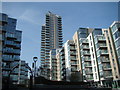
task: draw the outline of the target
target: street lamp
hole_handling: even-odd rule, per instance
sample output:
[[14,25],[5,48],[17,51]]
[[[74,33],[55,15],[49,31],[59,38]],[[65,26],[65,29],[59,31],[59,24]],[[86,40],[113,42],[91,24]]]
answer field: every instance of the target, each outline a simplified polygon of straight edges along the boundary
[[33,61],[34,61],[33,65],[34,71],[34,80],[33,81],[35,82],[36,70],[36,63],[38,59],[37,57],[33,57]]

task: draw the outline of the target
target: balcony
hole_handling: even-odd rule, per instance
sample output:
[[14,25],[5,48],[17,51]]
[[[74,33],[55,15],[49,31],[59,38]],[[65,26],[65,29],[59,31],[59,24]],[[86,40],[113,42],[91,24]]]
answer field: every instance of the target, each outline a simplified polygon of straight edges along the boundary
[[90,55],[90,52],[83,52],[83,55],[88,56]]
[[82,40],[82,45],[86,45],[87,44],[88,46],[88,43],[89,45],[88,40],[84,40],[83,42]]
[[106,42],[106,41],[105,37],[102,36],[97,38],[98,40],[98,42]]
[[70,51],[76,51],[76,48],[74,47],[70,47]]
[[5,69],[7,71],[8,69],[8,72],[11,68],[7,65],[5,66],[3,66],[2,68],[3,72]]
[[0,30],[5,31],[6,31],[6,27],[4,26],[0,26]]
[[104,72],[105,71],[112,70],[112,68],[110,67],[103,67]]
[[6,38],[11,39],[15,39],[17,38],[13,35],[15,34],[11,35],[7,33],[6,34]]
[[84,61],[87,62],[91,62],[91,59],[89,58],[84,58]]
[[93,81],[94,80],[93,77],[87,77],[86,80],[89,81]]
[[20,43],[21,43],[21,39],[16,39],[13,41]]
[[76,56],[76,52],[70,52],[71,57],[72,56]]
[[58,37],[62,37],[62,34],[59,34]]
[[71,71],[78,71],[77,68],[71,68]]
[[13,41],[6,41],[5,44],[7,46],[12,47],[16,46]]
[[14,60],[20,60],[20,57],[14,57]]
[[109,51],[101,51],[98,53],[102,56],[103,55],[109,55],[108,52]]
[[78,63],[76,62],[71,62],[71,65],[78,65]]
[[9,50],[8,49],[4,49],[3,52],[4,53],[9,54],[13,54],[14,52],[14,50],[13,49]]
[[90,75],[94,73],[91,71],[88,71],[84,72],[88,75]]
[[15,44],[15,47],[13,48],[20,49],[21,47],[21,45],[19,44]]
[[93,66],[90,64],[85,64],[86,69],[87,68],[91,68]]
[[104,63],[109,63],[111,61],[107,59],[101,59],[101,62]]
[[73,57],[71,57],[71,60],[76,61],[77,59]]
[[59,29],[58,32],[61,33],[62,31],[62,29]]
[[89,46],[85,46],[85,44],[82,48],[85,50],[89,50]]
[[100,49],[107,49],[107,46],[106,45],[102,45],[97,47]]
[[113,78],[112,74],[110,75],[105,75],[104,78],[107,79],[112,79]]

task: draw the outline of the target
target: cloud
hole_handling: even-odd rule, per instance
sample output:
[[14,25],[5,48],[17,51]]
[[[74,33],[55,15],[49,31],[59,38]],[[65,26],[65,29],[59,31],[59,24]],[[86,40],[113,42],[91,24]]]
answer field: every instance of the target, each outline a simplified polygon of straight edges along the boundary
[[23,20],[24,20],[31,23],[36,25],[40,25],[40,23],[38,22],[36,17],[38,17],[38,12],[34,10],[30,9],[29,9],[25,11],[22,15],[17,18]]

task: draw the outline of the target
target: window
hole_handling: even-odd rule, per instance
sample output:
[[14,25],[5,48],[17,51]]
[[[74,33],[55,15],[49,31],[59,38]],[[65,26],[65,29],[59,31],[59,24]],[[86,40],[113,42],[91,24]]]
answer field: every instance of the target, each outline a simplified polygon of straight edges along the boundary
[[120,37],[120,31],[116,31],[113,35],[114,40],[115,40]]
[[95,76],[97,80],[97,73],[95,73]]
[[116,48],[120,46],[120,37],[115,43]]
[[117,30],[116,24],[111,27],[112,32],[115,32],[116,28]]
[[95,73],[96,71],[96,67],[94,67]]

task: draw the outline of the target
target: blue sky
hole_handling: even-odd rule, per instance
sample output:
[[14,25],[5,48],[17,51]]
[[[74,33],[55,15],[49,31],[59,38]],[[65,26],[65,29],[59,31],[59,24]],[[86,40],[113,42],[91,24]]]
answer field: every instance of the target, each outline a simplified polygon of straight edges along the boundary
[[2,12],[8,14],[9,16],[17,19],[17,29],[23,31],[22,38],[22,42],[21,59],[24,60],[29,63],[30,67],[33,60],[31,59],[35,56],[37,56],[39,59],[37,63],[37,66],[41,65],[40,64],[40,41],[41,41],[40,37],[41,28],[42,24],[45,24],[45,15],[48,11],[52,11],[51,12],[59,15],[62,16],[63,32],[64,43],[66,40],[70,40],[75,32],[79,27],[101,28],[108,28],[112,23],[114,21],[118,20],[118,10],[117,2],[84,2],[60,2],[57,3],[53,2],[30,2],[3,2],[2,5]]

